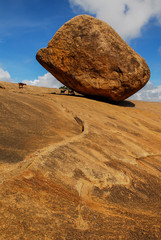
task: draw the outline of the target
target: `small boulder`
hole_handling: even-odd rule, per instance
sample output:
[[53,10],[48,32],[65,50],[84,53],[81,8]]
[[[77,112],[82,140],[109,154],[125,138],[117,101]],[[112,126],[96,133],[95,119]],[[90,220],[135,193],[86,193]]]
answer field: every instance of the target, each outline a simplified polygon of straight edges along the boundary
[[40,49],[37,53],[36,58],[42,66],[58,79],[61,83],[74,90],[85,95],[89,95],[105,97],[114,101],[122,101],[138,91],[146,84],[150,77],[150,71],[146,61],[127,44],[108,24],[93,17],[88,15],[81,15],[75,17],[63,25],[56,33],[51,41],[49,41],[47,48]]

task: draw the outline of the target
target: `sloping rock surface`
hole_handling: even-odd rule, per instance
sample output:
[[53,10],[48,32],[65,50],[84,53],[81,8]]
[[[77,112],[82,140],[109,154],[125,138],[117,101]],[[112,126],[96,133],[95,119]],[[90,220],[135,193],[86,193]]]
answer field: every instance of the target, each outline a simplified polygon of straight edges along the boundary
[[[18,89],[18,85],[8,83],[3,85],[6,89],[0,89],[0,112],[1,116],[0,135],[0,240],[18,239],[27,240],[64,240],[124,239],[159,240],[161,235],[161,121],[161,103],[153,103],[134,101],[130,102],[125,101],[118,105],[114,105],[104,102],[79,96],[59,95],[57,90],[26,86],[24,89]],[[48,94],[56,91],[58,94]],[[82,123],[84,128],[82,133]]]
[[108,24],[93,17],[86,15],[81,15],[72,19],[61,27],[54,36],[52,40],[48,43],[48,47],[39,50],[36,57],[39,62],[63,84],[80,93],[88,95],[96,95],[108,98],[115,101],[120,101],[130,96],[142,88],[147,82],[150,76],[150,71],[148,66],[144,59],[131,48]]

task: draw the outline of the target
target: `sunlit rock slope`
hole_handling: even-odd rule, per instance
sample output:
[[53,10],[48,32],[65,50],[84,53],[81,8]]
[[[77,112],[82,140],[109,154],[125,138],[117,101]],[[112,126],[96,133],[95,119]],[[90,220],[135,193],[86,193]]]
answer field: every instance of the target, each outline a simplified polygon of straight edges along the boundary
[[79,95],[75,96],[64,94],[59,95],[59,90],[26,86],[20,90],[17,84],[6,83],[0,82],[0,196],[0,239],[5,240],[11,239],[36,240],[64,240],[80,240],[135,239],[160,239],[161,233],[161,103],[152,103],[136,101],[125,101],[116,105],[100,99],[89,99]]

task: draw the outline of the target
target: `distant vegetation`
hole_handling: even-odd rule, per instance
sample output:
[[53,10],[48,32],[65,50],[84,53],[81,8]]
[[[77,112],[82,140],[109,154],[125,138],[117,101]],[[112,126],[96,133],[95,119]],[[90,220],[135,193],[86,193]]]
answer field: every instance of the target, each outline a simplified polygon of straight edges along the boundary
[[64,85],[59,88],[60,89],[70,90],[72,90]]

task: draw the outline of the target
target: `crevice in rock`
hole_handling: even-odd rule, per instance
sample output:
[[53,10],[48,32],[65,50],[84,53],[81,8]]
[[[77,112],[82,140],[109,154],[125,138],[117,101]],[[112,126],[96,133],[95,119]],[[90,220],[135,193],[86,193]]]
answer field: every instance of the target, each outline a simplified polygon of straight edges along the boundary
[[6,88],[0,85],[0,89],[4,89]]
[[83,133],[84,131],[84,123],[79,117],[75,116],[74,118],[79,125],[81,126],[82,130]]
[[119,68],[121,67],[117,67],[114,69],[112,70],[123,75],[123,71]]
[[155,153],[157,154],[153,153],[155,154],[152,153],[145,156],[137,157],[136,156],[136,160],[145,160],[146,158],[153,157],[158,157],[156,156],[161,157],[161,153]]

